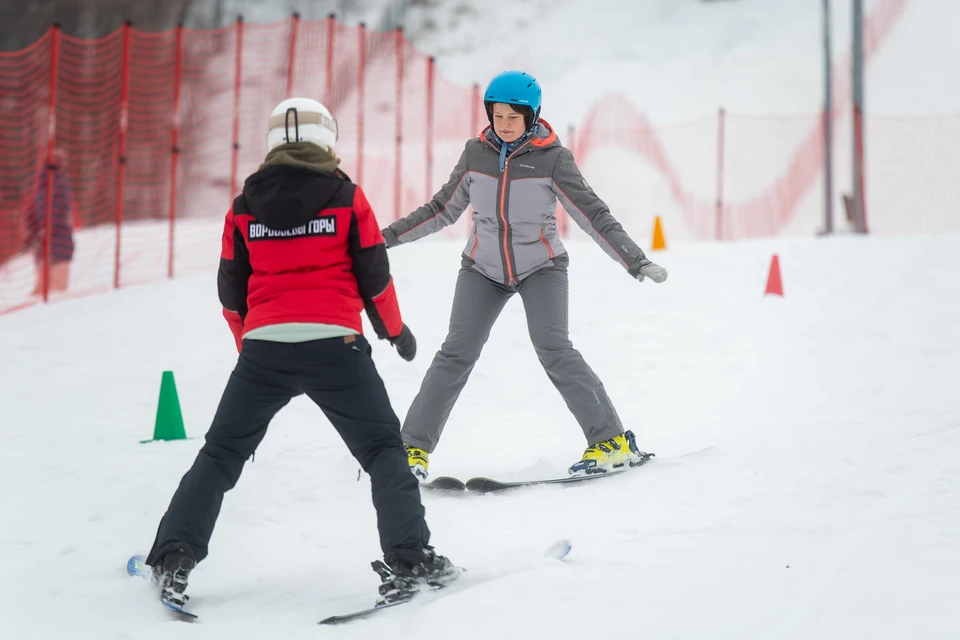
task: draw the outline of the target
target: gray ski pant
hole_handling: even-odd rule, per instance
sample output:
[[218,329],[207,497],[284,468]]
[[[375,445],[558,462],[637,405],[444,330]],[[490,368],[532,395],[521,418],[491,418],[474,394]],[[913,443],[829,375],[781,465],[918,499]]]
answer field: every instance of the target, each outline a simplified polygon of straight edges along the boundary
[[588,444],[612,438],[623,432],[623,426],[600,380],[573,346],[568,336],[568,276],[566,266],[552,266],[535,272],[516,285],[509,287],[489,279],[470,266],[464,265],[460,271],[456,287],[447,337],[434,358],[422,382],[421,387],[406,415],[401,432],[403,443],[434,452],[451,412],[489,336],[492,327],[506,303],[515,293],[519,293],[524,306],[530,337],[540,362],[549,378],[578,422]]

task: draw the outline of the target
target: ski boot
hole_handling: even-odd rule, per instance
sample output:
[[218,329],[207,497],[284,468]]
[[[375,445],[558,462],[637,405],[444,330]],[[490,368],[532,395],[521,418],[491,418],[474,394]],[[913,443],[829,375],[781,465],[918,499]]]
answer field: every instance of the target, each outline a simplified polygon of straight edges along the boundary
[[429,455],[425,450],[405,444],[403,445],[408,457],[408,462],[411,471],[420,481],[426,481],[428,474]]
[[611,439],[595,443],[587,447],[580,461],[571,466],[568,471],[571,476],[578,476],[605,473],[613,469],[622,467],[626,464],[633,466],[641,464],[645,455],[637,446],[633,432],[629,430]]
[[189,574],[197,564],[192,554],[182,549],[166,554],[160,562],[152,567],[152,580],[161,590],[160,598],[164,601],[170,602],[180,607],[184,606],[189,597],[185,593],[187,586]]
[[425,547],[422,561],[416,564],[412,564],[403,558],[396,552],[388,552],[382,561],[378,560],[371,563],[373,569],[380,577],[382,582],[379,588],[380,597],[376,603],[377,607],[411,599],[423,589],[439,589],[451,583],[459,577],[460,571],[448,558],[436,554],[432,547]]

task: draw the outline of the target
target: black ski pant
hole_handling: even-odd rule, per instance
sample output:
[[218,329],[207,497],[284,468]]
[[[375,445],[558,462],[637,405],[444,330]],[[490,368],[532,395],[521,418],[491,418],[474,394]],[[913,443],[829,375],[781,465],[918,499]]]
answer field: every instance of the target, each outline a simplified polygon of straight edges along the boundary
[[189,471],[184,475],[162,519],[146,564],[154,566],[170,551],[183,549],[191,552],[198,562],[204,560],[225,493],[236,485],[244,465],[259,445],[273,416],[294,397],[304,393],[319,406],[371,480],[373,504],[376,510],[382,553],[394,552],[411,563],[420,562],[431,535],[425,522],[418,481],[410,471],[400,436],[400,425],[371,356],[371,349],[366,339],[359,335],[294,343],[244,340],[236,367],[230,377],[204,444]]

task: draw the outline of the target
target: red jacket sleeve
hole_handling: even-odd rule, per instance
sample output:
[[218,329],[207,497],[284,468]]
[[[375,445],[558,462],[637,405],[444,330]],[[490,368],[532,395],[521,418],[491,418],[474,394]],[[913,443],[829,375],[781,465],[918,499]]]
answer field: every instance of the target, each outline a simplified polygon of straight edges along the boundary
[[226,216],[222,238],[222,246],[217,281],[219,298],[223,308],[223,314],[234,337],[238,351],[241,350],[243,322],[247,312],[247,291],[249,278],[252,272],[247,249],[243,236],[234,220],[234,209],[232,205]]
[[352,268],[367,315],[379,338],[384,339],[398,336],[401,332],[403,325],[393,281],[390,272],[386,249],[377,219],[361,188],[356,186],[353,204],[353,212],[348,240],[348,248],[352,261]]

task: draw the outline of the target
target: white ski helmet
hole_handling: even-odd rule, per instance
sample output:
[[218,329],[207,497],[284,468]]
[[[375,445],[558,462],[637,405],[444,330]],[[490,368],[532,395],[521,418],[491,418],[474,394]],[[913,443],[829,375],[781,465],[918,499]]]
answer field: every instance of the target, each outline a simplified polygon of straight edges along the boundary
[[291,142],[310,142],[333,153],[338,137],[338,126],[336,120],[322,103],[308,98],[297,97],[284,100],[275,107],[269,119],[267,137],[269,149]]

